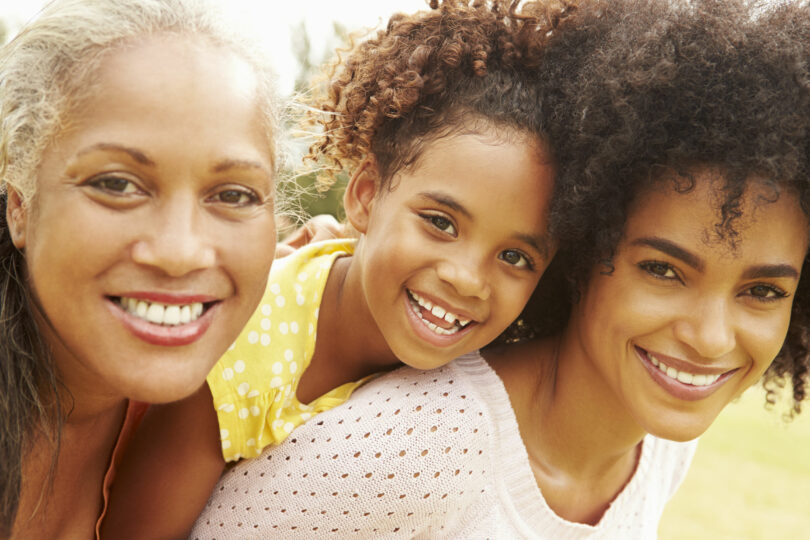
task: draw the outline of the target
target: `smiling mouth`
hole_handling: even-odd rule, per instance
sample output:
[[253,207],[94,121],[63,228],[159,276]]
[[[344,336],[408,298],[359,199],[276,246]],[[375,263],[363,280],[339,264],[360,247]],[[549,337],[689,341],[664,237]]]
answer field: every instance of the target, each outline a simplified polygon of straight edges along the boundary
[[[434,304],[416,293],[406,289],[411,310],[421,321],[426,327],[436,334],[445,336],[454,335],[468,326],[473,322],[469,319],[464,319],[440,306]],[[425,317],[425,312],[429,313],[435,319],[443,322],[446,326],[438,324],[430,320]]]
[[186,304],[166,304],[141,300],[129,297],[111,297],[111,300],[132,316],[154,324],[166,326],[177,326],[193,322],[200,318],[215,302],[209,302],[205,303],[197,302]]

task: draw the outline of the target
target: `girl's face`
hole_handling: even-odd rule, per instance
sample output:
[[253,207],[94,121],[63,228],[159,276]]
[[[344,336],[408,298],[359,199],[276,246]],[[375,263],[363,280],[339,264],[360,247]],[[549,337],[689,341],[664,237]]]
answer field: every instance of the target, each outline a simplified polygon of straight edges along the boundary
[[[395,175],[390,188],[374,194],[368,205],[367,222],[357,227],[365,234],[358,254],[362,267],[362,283],[367,305],[390,350],[402,362],[421,369],[430,369],[489,343],[518,317],[556,249],[547,229],[549,203],[553,187],[553,166],[536,141],[521,136],[488,138],[473,133],[448,136],[430,143],[414,167]],[[367,188],[376,184],[367,179]]]
[[102,62],[95,96],[72,117],[60,135],[44,152],[38,174],[38,192],[28,207],[11,194],[8,214],[14,242],[25,251],[30,283],[44,315],[41,327],[61,373],[71,391],[158,402],[181,398],[199,386],[214,363],[236,337],[261,297],[274,253],[273,162],[256,103],[256,80],[249,66],[228,52],[200,42],[177,37],[156,37],[108,55]]
[[722,181],[707,173],[697,175],[696,186],[690,193],[677,193],[667,181],[640,195],[629,210],[624,236],[613,260],[615,268],[611,276],[596,268],[580,303],[575,307],[572,326],[594,373],[603,380],[602,387],[650,434],[676,440],[688,440],[700,435],[727,404],[759,379],[781,349],[789,324],[792,303],[808,248],[808,221],[796,197],[784,191],[774,203],[774,191],[757,181],[751,181],[741,205],[742,217],[735,221],[736,248],[715,234],[719,213],[716,203],[723,195],[715,191]]

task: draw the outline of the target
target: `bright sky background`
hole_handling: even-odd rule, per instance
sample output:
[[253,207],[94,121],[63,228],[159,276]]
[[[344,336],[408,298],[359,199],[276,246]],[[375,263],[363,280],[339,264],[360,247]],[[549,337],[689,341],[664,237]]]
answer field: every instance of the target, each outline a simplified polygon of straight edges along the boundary
[[[383,26],[391,14],[400,11],[411,12],[426,8],[426,0],[296,0],[283,2],[275,0],[221,0],[238,18],[255,27],[278,52],[276,59],[282,93],[290,92],[298,69],[291,53],[291,32],[303,19],[312,43],[313,61],[318,61],[323,57],[327,40],[333,34],[332,21],[338,21],[351,30]],[[36,14],[40,7],[45,4],[45,0],[0,0],[0,18],[6,22],[12,33]]]

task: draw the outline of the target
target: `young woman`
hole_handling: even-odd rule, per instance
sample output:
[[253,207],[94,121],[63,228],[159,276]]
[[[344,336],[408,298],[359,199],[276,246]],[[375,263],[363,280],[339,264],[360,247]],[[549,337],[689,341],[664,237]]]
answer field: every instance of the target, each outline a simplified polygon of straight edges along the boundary
[[555,81],[543,104],[556,120],[548,127],[563,181],[567,175],[593,181],[555,206],[568,242],[542,279],[533,305],[538,336],[529,341],[462,357],[442,369],[421,373],[403,368],[359,389],[349,402],[299,429],[284,445],[225,474],[191,537],[249,534],[291,537],[482,538],[653,538],[665,503],[684,477],[697,438],[728,403],[756,381],[788,379],[797,412],[804,393],[810,361],[807,337],[810,288],[807,283],[810,183],[806,49],[810,10],[796,3],[763,9],[744,2],[608,1],[590,1],[559,26],[543,54],[538,80]]
[[117,458],[144,407],[137,402],[164,402],[185,397],[202,384],[208,371],[239,333],[261,297],[273,256],[275,231],[273,216],[276,118],[271,75],[266,59],[217,21],[222,20],[201,2],[180,0],[66,0],[53,2],[0,53],[0,180],[2,184],[0,345],[0,537],[29,538],[91,537],[98,528]]

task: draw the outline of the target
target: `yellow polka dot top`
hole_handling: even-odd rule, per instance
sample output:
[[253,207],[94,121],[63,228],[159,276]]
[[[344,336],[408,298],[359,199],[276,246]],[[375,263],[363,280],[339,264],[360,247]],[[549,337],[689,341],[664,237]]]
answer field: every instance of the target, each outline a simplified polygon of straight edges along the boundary
[[237,339],[208,375],[207,380],[218,416],[223,456],[227,462],[257,456],[265,446],[282,442],[293,429],[315,415],[343,403],[363,381],[344,384],[308,404],[299,403],[295,395],[301,376],[311,361],[315,346],[319,307],[328,276],[334,262],[339,256],[353,253],[355,241],[342,239],[314,243],[297,250],[294,254],[274,261],[265,293],[258,307]]

